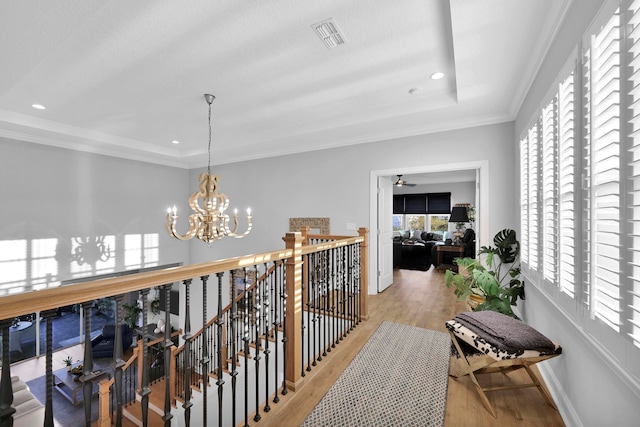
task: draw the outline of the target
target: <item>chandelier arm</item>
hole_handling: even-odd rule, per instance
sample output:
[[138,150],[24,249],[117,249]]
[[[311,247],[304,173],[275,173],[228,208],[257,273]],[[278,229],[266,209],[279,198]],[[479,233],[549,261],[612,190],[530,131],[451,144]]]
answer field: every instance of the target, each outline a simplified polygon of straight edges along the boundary
[[178,215],[173,215],[168,213],[166,217],[167,217],[166,228],[169,234],[174,237],[180,240],[188,240],[194,237],[198,231],[201,222],[200,218],[198,214],[194,214],[190,215],[188,219],[189,223],[189,228],[187,232],[183,235],[177,232],[176,226],[178,218]]
[[247,215],[247,230],[241,234],[237,234],[236,232],[238,228],[238,221],[237,214],[234,214],[234,226],[232,230],[229,227],[229,216],[224,214],[223,225],[223,231],[225,236],[237,238],[242,238],[249,234],[252,228],[251,215]]

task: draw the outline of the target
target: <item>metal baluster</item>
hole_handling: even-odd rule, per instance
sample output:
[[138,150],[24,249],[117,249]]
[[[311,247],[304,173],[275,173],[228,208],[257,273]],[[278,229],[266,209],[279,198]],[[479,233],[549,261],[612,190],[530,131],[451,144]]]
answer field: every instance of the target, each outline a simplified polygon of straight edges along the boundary
[[312,367],[317,365],[316,355],[317,357],[318,352],[316,348],[317,342],[317,336],[318,318],[317,303],[319,275],[319,253],[317,252],[313,254],[314,262],[312,280],[310,283],[310,293],[313,298],[313,333],[310,333],[309,340],[313,342],[313,358]]
[[223,362],[222,358],[223,348],[223,344],[222,340],[223,336],[222,329],[223,329],[222,308],[222,278],[224,274],[222,271],[216,274],[218,282],[217,321],[216,320],[217,328],[217,357],[218,357],[216,377],[217,377],[216,385],[218,386],[218,412],[219,426],[222,427],[223,423],[222,413],[223,415],[223,407],[222,403],[223,399],[223,387],[224,383],[223,376]]
[[[306,288],[307,294],[307,319],[308,331],[306,332],[307,336],[307,364],[306,371],[311,371],[311,346],[312,340],[310,336],[311,332],[311,326],[312,322],[311,317],[311,306],[312,300],[311,296],[312,282],[313,266],[312,259],[312,254],[306,255],[307,273],[307,284]],[[304,337],[302,342],[304,343]]]
[[[248,414],[248,403],[249,389],[248,368],[250,356],[249,352],[250,328],[250,311],[249,313],[250,304],[249,297],[250,293],[245,286],[244,303],[244,312],[243,339],[244,347],[243,345],[245,359],[244,364],[244,421],[245,419],[244,427],[249,427]],[[256,277],[258,277],[258,273],[256,270]],[[246,276],[246,269],[245,271],[245,278]]]
[[170,313],[170,296],[172,284],[171,283],[163,285],[165,296],[165,325],[164,340],[163,344],[164,348],[164,364],[165,386],[164,411],[163,419],[165,427],[170,427],[173,416],[171,413],[171,381],[175,381],[171,376],[171,359],[172,355],[171,350],[173,343],[171,336],[172,331]]
[[347,277],[349,278],[349,299],[350,301],[349,306],[351,322],[351,328],[348,330],[352,331],[355,326],[355,321],[354,314],[356,310],[353,304],[355,300],[354,296],[355,294],[355,280],[353,276],[353,245],[349,245],[349,247],[347,247],[347,251],[349,263],[349,268]]
[[273,319],[273,334],[275,346],[274,363],[275,368],[274,375],[275,395],[273,399],[273,403],[278,403],[280,399],[278,393],[279,393],[278,380],[277,382],[278,377],[279,347],[278,341],[280,316],[278,301],[281,287],[280,286],[278,272],[279,268],[278,264],[275,260],[273,265],[274,269],[274,282],[272,298],[274,314]]
[[253,418],[257,423],[261,418],[260,412],[259,391],[259,366],[261,358],[260,353],[260,326],[262,310],[261,289],[258,283],[256,283],[255,308],[255,345],[256,345],[254,361],[255,361],[255,403],[256,413]]
[[[139,291],[140,298],[142,301],[142,324],[141,328],[142,334],[142,355],[145,362],[143,365],[141,390],[139,392],[139,396],[141,397],[142,417],[143,426],[148,426],[149,396],[151,392],[149,386],[149,366],[147,362],[149,347],[148,349],[147,318],[147,310],[149,289],[146,288]],[[117,329],[122,329],[119,325]]]
[[351,331],[355,326],[356,322],[354,317],[356,310],[356,308],[354,304],[355,300],[355,279],[353,276],[354,272],[353,265],[353,245],[350,245],[347,250],[349,254],[349,298],[351,301],[350,307],[351,313]]
[[185,425],[188,427],[190,426],[191,407],[194,405],[191,401],[191,367],[190,363],[191,359],[191,339],[192,337],[190,327],[190,286],[193,279],[186,279],[182,281],[185,286],[185,332],[183,336],[184,344],[184,371],[185,379],[184,384],[185,388],[184,393],[184,404],[183,402]]
[[331,283],[333,295],[333,308],[334,312],[333,325],[333,335],[331,343],[331,347],[335,347],[338,342],[338,336],[340,325],[340,317],[339,319],[340,311],[339,305],[340,291],[338,285],[336,269],[337,270],[337,260],[335,251],[329,251],[329,255],[331,274]]
[[85,326],[84,349],[83,374],[80,378],[80,380],[83,384],[83,403],[85,418],[85,425],[88,427],[91,425],[91,403],[93,391],[93,385],[92,381],[94,377],[92,373],[93,369],[93,365],[92,352],[90,343],[91,339],[91,317],[90,313],[93,301],[81,303],[84,313]]
[[265,358],[265,405],[264,410],[266,413],[270,411],[269,396],[269,357],[270,353],[269,344],[269,328],[270,324],[269,317],[269,310],[270,302],[269,297],[270,287],[269,285],[270,281],[268,265],[269,264],[265,263],[265,271],[266,277],[262,284],[263,288],[263,319],[264,337],[265,345],[263,354]]
[[314,333],[314,338],[317,343],[317,349],[315,352],[318,361],[322,361],[322,356],[321,351],[323,347],[322,340],[323,318],[323,301],[324,281],[322,276],[323,260],[323,253],[317,253],[317,258],[319,259],[318,268],[318,273],[316,279],[316,292],[317,322],[318,326],[317,333]]
[[356,303],[357,311],[357,324],[359,324],[361,320],[361,314],[360,310],[362,298],[362,294],[361,269],[361,251],[360,244],[355,244],[357,245],[355,249],[356,258],[355,273],[354,273],[357,278],[357,299]]
[[13,392],[11,380],[10,363],[10,335],[9,328],[13,320],[9,319],[0,320],[0,327],[2,331],[2,370],[0,380],[0,426],[13,426],[13,415],[16,409],[11,406],[13,402]]
[[[302,369],[301,376],[305,377],[306,375],[304,367],[304,347],[305,327],[306,329],[305,320],[305,313],[304,306],[300,315],[301,317],[301,355],[300,355],[302,362]],[[301,284],[301,293],[304,302],[304,297],[307,286],[304,285],[309,283],[309,277],[311,268],[310,263],[310,254],[302,256],[303,262],[303,276],[305,271],[304,266],[305,264],[307,268],[306,267],[307,276],[305,281],[303,277]],[[308,316],[309,314],[309,300],[307,297],[307,311],[307,320],[309,320]],[[307,372],[311,368],[307,362]]]
[[[237,354],[238,350],[236,345],[237,341],[237,321],[238,317],[237,312],[237,303],[236,299],[238,292],[235,270],[231,270],[231,286],[232,290],[231,295],[231,356],[231,382],[232,404],[232,424],[233,426],[237,425],[236,418],[237,398],[236,400],[237,386],[237,363],[236,363],[238,355]],[[243,279],[245,286],[245,290],[247,285],[246,268],[244,271]]]
[[122,408],[123,404],[122,399],[122,388],[123,368],[125,364],[123,357],[122,332],[122,327],[121,319],[123,318],[122,311],[124,295],[120,294],[114,297],[116,308],[115,306],[116,319],[115,323],[116,331],[114,342],[114,387],[116,403],[116,418],[115,422],[117,427],[122,427]]
[[330,352],[330,347],[328,341],[328,323],[330,320],[328,313],[330,301],[330,293],[329,284],[327,278],[328,261],[327,258],[326,253],[323,253],[322,261],[322,274],[324,290],[323,301],[324,322],[323,325],[323,356],[327,356],[327,348]]
[[341,300],[341,305],[342,309],[341,318],[342,330],[340,338],[340,341],[342,341],[346,335],[347,324],[346,313],[347,315],[346,300],[345,273],[344,252],[339,249],[336,250],[339,261],[340,268],[339,272],[340,276]]
[[209,384],[208,368],[209,362],[209,349],[206,335],[207,331],[205,327],[207,323],[207,283],[209,275],[200,276],[202,282],[203,310],[202,316],[203,334],[200,336],[202,341],[201,374],[203,377],[203,425],[207,426],[207,411],[208,403],[207,392]]
[[54,310],[48,310],[42,313],[42,316],[46,323],[45,329],[46,341],[45,379],[46,380],[45,393],[45,410],[44,427],[54,427],[53,406],[53,384],[52,353],[53,355],[52,342],[53,338],[52,333],[52,318],[56,316],[58,310],[52,309]]

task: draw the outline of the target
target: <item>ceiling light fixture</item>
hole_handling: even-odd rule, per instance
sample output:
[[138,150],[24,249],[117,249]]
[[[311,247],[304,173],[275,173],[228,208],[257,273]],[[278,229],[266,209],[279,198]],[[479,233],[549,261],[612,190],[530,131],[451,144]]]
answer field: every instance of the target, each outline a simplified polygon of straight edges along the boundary
[[436,72],[431,75],[431,79],[436,80],[442,79],[444,77],[444,73],[440,72]]
[[171,140],[172,144],[176,144],[176,145],[181,143],[177,140],[172,140],[172,142]]
[[46,107],[40,104],[32,104],[32,107],[36,109],[42,110],[46,109]]
[[207,172],[199,174],[199,191],[192,194],[189,199],[189,205],[195,213],[189,216],[189,230],[183,235],[179,234],[176,229],[178,217],[175,205],[167,210],[166,221],[166,227],[169,234],[180,240],[187,240],[196,237],[210,245],[225,236],[237,238],[242,238],[249,234],[252,228],[251,211],[247,208],[247,217],[248,229],[242,234],[236,234],[238,226],[237,209],[233,212],[233,229],[229,229],[229,215],[224,213],[229,205],[229,200],[225,193],[218,193],[218,176],[211,174],[211,105],[216,96],[205,93],[204,97],[209,106],[209,125],[208,164]]

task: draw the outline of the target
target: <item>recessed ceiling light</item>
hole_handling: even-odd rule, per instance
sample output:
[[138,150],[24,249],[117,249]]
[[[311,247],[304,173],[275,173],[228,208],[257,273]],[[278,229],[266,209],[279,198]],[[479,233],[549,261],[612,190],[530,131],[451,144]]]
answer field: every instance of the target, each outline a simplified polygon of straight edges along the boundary
[[422,91],[422,88],[418,87],[414,87],[416,88],[413,88],[408,91],[410,93],[408,94],[414,95]]
[[442,79],[444,77],[444,73],[440,72],[436,72],[431,75],[431,79],[436,80]]
[[39,104],[32,104],[32,107],[36,109],[44,110],[46,108],[43,105]]
[[178,144],[181,143],[177,140],[172,140],[171,142],[174,144]]

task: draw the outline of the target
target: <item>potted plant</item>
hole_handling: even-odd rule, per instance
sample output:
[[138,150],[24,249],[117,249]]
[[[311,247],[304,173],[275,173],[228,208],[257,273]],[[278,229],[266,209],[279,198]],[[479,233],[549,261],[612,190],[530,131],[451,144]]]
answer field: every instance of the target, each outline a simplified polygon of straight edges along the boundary
[[136,303],[132,304],[124,303],[123,307],[125,311],[124,321],[128,324],[131,329],[133,329],[137,326],[138,322],[139,315],[142,310]]
[[67,356],[64,360],[63,358],[63,363],[65,363],[68,372],[69,371],[72,369],[73,361],[73,360],[71,356]]
[[518,298],[524,299],[524,283],[520,278],[521,273],[519,260],[520,244],[516,237],[516,231],[509,229],[503,229],[495,235],[493,240],[494,246],[482,246],[478,253],[478,259],[466,258],[460,258],[455,261],[459,268],[459,274],[448,270],[445,274],[445,284],[448,288],[453,286],[455,295],[462,301],[467,300],[472,311],[491,310],[515,317],[511,307],[516,305]]

